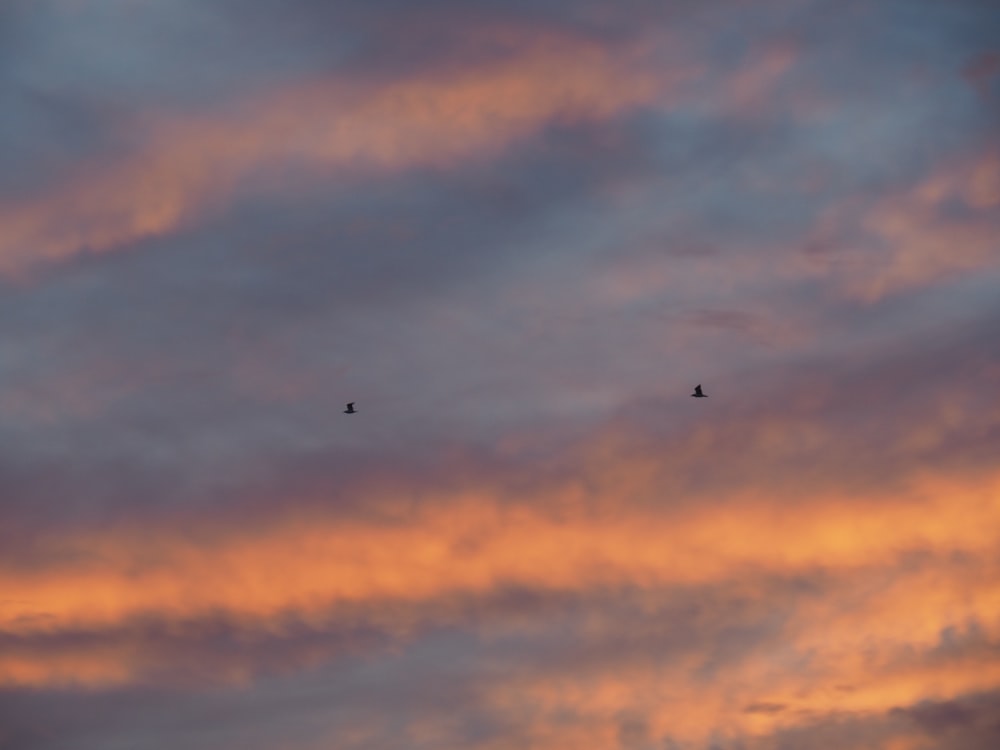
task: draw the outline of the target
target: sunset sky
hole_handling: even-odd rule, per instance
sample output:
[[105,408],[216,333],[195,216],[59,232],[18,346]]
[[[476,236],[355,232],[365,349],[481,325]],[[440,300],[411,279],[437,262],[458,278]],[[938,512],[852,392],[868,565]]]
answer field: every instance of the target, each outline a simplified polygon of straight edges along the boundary
[[994,750],[1000,746],[1000,3],[974,0],[0,0],[0,750]]

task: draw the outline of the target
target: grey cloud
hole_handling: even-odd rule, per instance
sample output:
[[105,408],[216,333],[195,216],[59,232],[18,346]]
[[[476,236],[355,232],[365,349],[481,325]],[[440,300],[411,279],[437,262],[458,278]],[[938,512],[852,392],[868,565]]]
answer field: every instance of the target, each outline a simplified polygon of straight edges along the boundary
[[[550,233],[547,222],[575,205],[595,202],[594,193],[642,169],[641,143],[609,150],[595,160],[579,158],[603,138],[601,128],[566,126],[544,136],[498,172],[477,165],[454,174],[428,172],[390,182],[313,184],[315,195],[248,197],[216,222],[190,232],[148,242],[124,254],[85,259],[42,276],[30,285],[12,284],[0,289],[0,327],[7,341],[0,364],[8,417],[1,436],[23,469],[47,460],[64,461],[69,469],[91,455],[101,464],[140,455],[156,477],[157,457],[186,464],[192,473],[216,460],[228,468],[228,457],[290,444],[307,454],[322,448],[344,401],[357,396],[367,409],[391,397],[406,419],[436,405],[433,399],[400,404],[408,380],[454,344],[443,340],[435,318],[482,314],[455,306],[454,291],[478,287],[495,298],[496,278],[511,279]],[[463,376],[463,369],[438,361],[442,398]],[[479,340],[476,349],[488,351],[492,342]]]
[[[401,654],[389,655],[377,663],[349,662],[291,677],[256,682],[251,690],[222,691],[210,688],[176,691],[150,688],[106,691],[45,691],[8,693],[0,703],[0,717],[19,750],[41,750],[106,748],[115,744],[147,750],[171,747],[180,742],[193,749],[235,746],[264,750],[291,741],[304,748],[323,747],[336,738],[340,747],[372,748],[403,744],[412,747],[433,747],[412,730],[423,722],[422,714],[443,722],[452,738],[469,743],[491,730],[490,717],[475,710],[476,692],[466,673],[466,657],[475,646],[456,637],[436,636]],[[447,721],[441,713],[441,706],[449,706]],[[354,730],[362,730],[359,739],[350,740]]]
[[918,734],[921,745],[929,750],[988,750],[994,747],[1000,735],[1000,727],[994,718],[998,704],[998,695],[994,692],[975,695],[968,695],[948,702],[927,702],[892,710],[885,715],[842,714],[834,717],[818,718],[792,729],[787,729],[749,741],[748,746],[752,750],[820,750],[831,747],[875,747],[890,746],[893,741],[902,742],[916,740],[914,729]]
[[917,724],[922,730],[932,735],[940,735],[950,731],[976,722],[977,716],[971,709],[956,701],[930,702],[918,704],[909,708],[895,710],[894,712],[907,717]]

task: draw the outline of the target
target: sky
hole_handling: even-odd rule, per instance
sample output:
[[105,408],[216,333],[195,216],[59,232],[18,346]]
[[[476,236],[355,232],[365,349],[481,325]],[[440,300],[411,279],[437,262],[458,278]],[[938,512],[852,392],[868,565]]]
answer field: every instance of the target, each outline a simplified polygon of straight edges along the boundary
[[0,750],[993,750],[1000,742],[1000,5],[984,0],[3,0],[0,12]]

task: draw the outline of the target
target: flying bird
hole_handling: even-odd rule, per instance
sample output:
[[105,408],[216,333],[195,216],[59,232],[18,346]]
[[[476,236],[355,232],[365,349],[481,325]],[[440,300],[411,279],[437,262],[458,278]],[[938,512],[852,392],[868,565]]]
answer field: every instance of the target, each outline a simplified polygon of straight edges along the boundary
[[691,395],[691,397],[700,398],[704,398],[708,396],[703,393],[701,384],[700,384],[695,387],[694,391]]
[[346,404],[346,408],[343,413],[348,414],[353,414],[357,413],[354,407],[355,402],[350,402]]

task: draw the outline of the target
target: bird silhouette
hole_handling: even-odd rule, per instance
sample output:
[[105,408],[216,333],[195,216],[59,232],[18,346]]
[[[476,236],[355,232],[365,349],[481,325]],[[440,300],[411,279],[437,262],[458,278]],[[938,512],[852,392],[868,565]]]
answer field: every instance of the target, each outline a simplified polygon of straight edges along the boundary
[[708,396],[703,393],[701,384],[700,384],[695,387],[694,391],[691,395],[691,397],[700,398],[704,398]]
[[346,404],[346,408],[343,413],[348,414],[353,414],[357,413],[354,407],[355,402],[350,402]]

